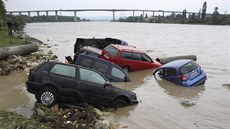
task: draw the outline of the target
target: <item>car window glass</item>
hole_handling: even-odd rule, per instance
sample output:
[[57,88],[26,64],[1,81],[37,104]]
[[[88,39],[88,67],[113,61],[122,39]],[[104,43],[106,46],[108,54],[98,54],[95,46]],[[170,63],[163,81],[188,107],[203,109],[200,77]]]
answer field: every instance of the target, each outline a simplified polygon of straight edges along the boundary
[[175,76],[176,72],[175,69],[169,68],[165,68],[163,74],[163,76],[167,77],[171,76]]
[[80,71],[80,78],[81,80],[94,83],[104,85],[106,84],[106,80],[99,74],[97,72],[86,69],[81,68],[79,69]]
[[81,59],[79,65],[86,67],[89,67],[90,68],[92,61],[92,60],[86,58],[82,58],[82,61]]
[[112,69],[111,75],[118,78],[123,79],[125,78],[125,74],[120,70],[114,67]]
[[120,51],[111,45],[108,46],[104,49],[110,54],[115,57],[117,57],[117,56],[119,52]]
[[142,57],[143,61],[152,62],[151,58],[144,54],[142,54]]
[[98,70],[98,71],[103,73],[107,73],[108,69],[109,66],[105,64],[99,62],[95,62],[94,67],[94,69]]
[[180,72],[181,74],[185,74],[190,72],[199,67],[199,66],[195,61],[191,61],[193,62],[190,62],[186,64],[180,68]]
[[75,78],[76,74],[76,68],[72,66],[63,65],[61,64],[56,64],[51,70],[50,72],[55,74],[62,75]]
[[137,60],[142,61],[142,57],[140,53],[133,53],[133,60]]
[[124,51],[122,52],[120,57],[126,59],[131,59],[132,57],[132,53],[130,52],[126,52]]

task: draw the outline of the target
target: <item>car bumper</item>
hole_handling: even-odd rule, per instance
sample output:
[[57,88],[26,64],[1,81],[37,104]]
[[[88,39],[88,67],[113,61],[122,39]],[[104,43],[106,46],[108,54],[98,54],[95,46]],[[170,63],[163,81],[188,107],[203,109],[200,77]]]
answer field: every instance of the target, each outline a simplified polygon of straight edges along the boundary
[[203,71],[202,74],[199,76],[191,80],[188,80],[184,82],[183,81],[181,85],[184,86],[189,87],[196,86],[205,82],[207,78],[205,73]]
[[136,100],[131,100],[130,103],[130,105],[138,104],[139,102]]
[[26,84],[26,88],[29,93],[36,94],[39,90],[40,92],[40,89],[42,85],[42,84],[36,82],[26,81],[25,84]]

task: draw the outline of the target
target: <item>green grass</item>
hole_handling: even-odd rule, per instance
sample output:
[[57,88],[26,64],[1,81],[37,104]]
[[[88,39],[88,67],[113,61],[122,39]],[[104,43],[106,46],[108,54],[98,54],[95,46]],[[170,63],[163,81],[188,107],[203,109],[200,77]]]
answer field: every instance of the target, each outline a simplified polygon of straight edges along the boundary
[[15,45],[23,44],[24,42],[24,40],[22,39],[17,38],[13,36],[9,36],[8,34],[8,30],[7,27],[1,27],[0,36],[0,47],[5,47]]
[[19,127],[21,129],[47,129],[51,128],[45,125],[42,125],[41,123],[34,119],[30,119],[17,114],[12,112],[0,111],[0,129],[15,129]]

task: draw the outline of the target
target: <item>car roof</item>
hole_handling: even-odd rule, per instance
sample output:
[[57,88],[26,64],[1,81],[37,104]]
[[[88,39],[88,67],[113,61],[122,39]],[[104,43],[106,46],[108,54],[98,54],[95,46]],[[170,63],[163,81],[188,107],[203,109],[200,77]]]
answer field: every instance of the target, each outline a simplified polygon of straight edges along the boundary
[[98,71],[90,68],[78,65],[74,64],[69,64],[61,62],[51,61],[47,61],[47,63],[49,63],[54,66],[54,65],[59,64],[68,66],[72,66],[77,68],[81,68],[85,69],[96,72],[103,76],[105,78],[107,79],[105,80],[108,80],[105,76]]
[[87,58],[91,58],[97,60],[106,64],[115,66],[119,68],[121,67],[119,66],[118,65],[106,60],[92,56],[84,54],[80,54],[78,58],[82,58],[86,57]]
[[184,65],[194,60],[185,59],[182,59],[178,60],[172,61],[160,67],[163,68],[169,67],[174,68],[179,68]]
[[144,52],[138,49],[134,46],[125,45],[115,44],[110,44],[119,50],[122,51],[122,50],[130,52],[145,53]]

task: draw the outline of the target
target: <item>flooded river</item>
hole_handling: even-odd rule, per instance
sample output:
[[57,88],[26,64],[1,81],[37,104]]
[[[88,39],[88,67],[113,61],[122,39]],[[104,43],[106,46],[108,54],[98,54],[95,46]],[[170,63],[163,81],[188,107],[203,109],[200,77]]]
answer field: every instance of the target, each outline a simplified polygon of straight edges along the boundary
[[[64,56],[73,55],[73,46],[77,37],[90,38],[94,37],[99,38],[103,38],[107,37],[118,38],[124,40],[149,54],[153,58],[158,57],[177,56],[191,54],[197,55],[197,61],[206,73],[208,78],[205,84],[195,87],[188,88],[182,87],[158,78],[156,80],[152,75],[153,69],[134,72],[129,73],[132,82],[128,83],[114,83],[119,87],[130,90],[135,92],[140,102],[138,105],[122,108],[115,111],[116,121],[121,125],[117,128],[142,129],[180,129],[229,129],[230,127],[230,87],[222,84],[230,84],[230,26],[187,25],[167,24],[124,23],[91,22],[85,23],[38,23],[28,24],[25,30],[27,34],[41,40],[45,43],[51,46],[51,50],[58,56],[60,61],[65,61]],[[8,109],[22,113],[29,114],[35,101],[34,97],[29,94],[25,91],[24,82],[26,78],[25,73],[16,73],[8,80],[4,77],[0,77],[0,109]],[[183,106],[180,100],[188,100],[194,102],[195,105],[188,107]]]

